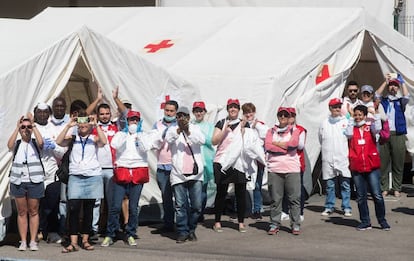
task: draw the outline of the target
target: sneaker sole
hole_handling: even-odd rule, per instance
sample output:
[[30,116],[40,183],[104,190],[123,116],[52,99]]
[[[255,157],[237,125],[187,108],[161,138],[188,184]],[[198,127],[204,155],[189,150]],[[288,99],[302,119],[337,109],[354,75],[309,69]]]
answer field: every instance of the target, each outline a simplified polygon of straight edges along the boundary
[[372,227],[368,227],[366,228],[355,228],[359,231],[363,231],[370,230],[372,229]]

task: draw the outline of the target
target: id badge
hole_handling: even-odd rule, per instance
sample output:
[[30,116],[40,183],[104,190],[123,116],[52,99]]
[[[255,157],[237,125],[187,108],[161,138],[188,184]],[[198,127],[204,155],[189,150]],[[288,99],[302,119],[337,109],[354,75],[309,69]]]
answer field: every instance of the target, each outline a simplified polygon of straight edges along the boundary
[[358,141],[358,145],[365,145],[365,139],[359,139]]

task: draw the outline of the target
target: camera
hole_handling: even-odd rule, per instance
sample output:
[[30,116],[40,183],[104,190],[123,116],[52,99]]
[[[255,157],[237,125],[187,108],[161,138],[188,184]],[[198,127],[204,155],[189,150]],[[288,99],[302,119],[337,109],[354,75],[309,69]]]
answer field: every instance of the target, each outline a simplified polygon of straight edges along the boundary
[[77,123],[89,123],[90,121],[89,117],[87,116],[83,117],[77,117]]

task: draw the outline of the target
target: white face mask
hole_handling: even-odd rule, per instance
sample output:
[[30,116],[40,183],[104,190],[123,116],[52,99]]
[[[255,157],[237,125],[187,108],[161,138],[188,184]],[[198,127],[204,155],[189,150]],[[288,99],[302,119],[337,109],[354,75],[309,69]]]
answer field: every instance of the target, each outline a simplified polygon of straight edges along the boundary
[[135,134],[137,131],[137,126],[136,124],[132,124],[128,126],[128,130],[130,134]]

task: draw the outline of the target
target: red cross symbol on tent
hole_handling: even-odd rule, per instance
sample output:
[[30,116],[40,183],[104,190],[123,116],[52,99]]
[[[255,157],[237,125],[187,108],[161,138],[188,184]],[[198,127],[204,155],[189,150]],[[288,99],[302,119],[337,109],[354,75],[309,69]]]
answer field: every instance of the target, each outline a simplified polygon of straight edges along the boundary
[[164,110],[163,109],[165,108],[166,102],[170,100],[170,96],[168,95],[166,95],[165,98],[165,102],[161,103],[160,109]]
[[147,52],[148,53],[154,53],[158,51],[163,48],[168,48],[174,45],[174,43],[169,40],[163,40],[160,42],[155,44],[153,43],[149,44],[144,47],[144,49],[148,49]]
[[318,84],[322,82],[330,77],[329,65],[328,64],[325,64],[321,65],[319,74],[317,76],[315,81],[317,85]]

